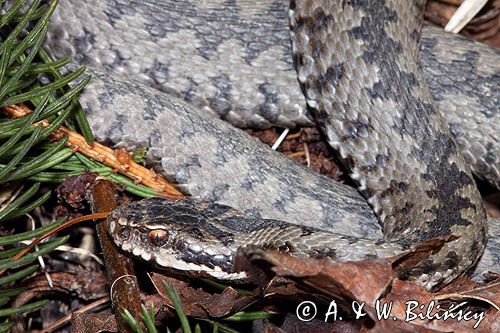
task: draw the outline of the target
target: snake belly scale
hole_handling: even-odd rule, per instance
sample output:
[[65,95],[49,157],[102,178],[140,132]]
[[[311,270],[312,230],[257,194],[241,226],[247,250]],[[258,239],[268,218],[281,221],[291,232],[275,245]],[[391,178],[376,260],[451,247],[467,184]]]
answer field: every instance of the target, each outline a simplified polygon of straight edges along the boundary
[[231,261],[238,248],[251,244],[315,258],[329,257],[344,260],[354,260],[385,257],[397,254],[420,242],[433,238],[453,235],[458,238],[446,244],[439,252],[421,262],[407,273],[429,288],[449,282],[471,268],[479,259],[486,243],[486,219],[483,205],[474,180],[441,116],[432,101],[418,63],[419,37],[424,1],[369,0],[307,1],[291,1],[289,10],[292,47],[299,82],[317,124],[322,129],[331,145],[340,152],[361,192],[367,199],[382,224],[386,241],[381,242],[332,233],[309,227],[298,226],[279,221],[250,218],[227,206],[191,200],[169,202],[159,199],[148,199],[119,208],[110,215],[110,233],[122,249],[163,266],[192,271],[204,271],[219,279],[242,278],[243,272],[232,272]]

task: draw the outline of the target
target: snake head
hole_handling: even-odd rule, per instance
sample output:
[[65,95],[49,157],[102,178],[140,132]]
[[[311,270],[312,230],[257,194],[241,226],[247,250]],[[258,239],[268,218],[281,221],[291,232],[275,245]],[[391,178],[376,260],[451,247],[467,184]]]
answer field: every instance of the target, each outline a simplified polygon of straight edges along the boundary
[[[214,230],[214,226],[210,222],[216,212],[208,210],[204,207],[205,203],[188,200],[171,201],[157,198],[151,198],[124,205],[111,212],[108,218],[109,224],[109,232],[116,244],[124,251],[151,262],[161,267],[196,273],[207,274],[220,280],[239,280],[245,277],[245,272],[232,272],[232,260],[237,248],[233,247],[230,236],[221,230]],[[218,213],[223,213],[222,208]]]

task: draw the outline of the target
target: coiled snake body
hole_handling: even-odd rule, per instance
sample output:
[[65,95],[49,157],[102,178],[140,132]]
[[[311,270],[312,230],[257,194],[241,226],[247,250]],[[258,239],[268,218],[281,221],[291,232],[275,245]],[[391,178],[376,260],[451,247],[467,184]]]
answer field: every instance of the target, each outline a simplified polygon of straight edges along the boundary
[[[185,270],[205,270],[220,278],[228,277],[232,255],[238,247],[251,243],[303,255],[353,260],[393,255],[429,238],[453,235],[458,238],[448,243],[436,254],[420,263],[408,274],[417,278],[429,288],[441,283],[447,283],[463,273],[477,262],[486,244],[486,220],[483,205],[473,179],[446,125],[433,103],[418,64],[419,34],[423,1],[292,1],[289,9],[293,53],[298,79],[316,123],[322,128],[329,142],[347,163],[356,182],[381,222],[386,242],[332,233],[309,227],[294,226],[274,219],[265,220],[248,217],[226,206],[193,201],[159,202],[156,198],[116,209],[111,216],[111,233],[122,248],[146,259],[154,259],[159,264]],[[210,118],[200,117],[181,102],[175,101],[162,106],[176,110],[165,118],[157,112],[142,115],[144,119],[163,120],[163,128],[171,127],[184,135],[178,139],[187,146],[198,134],[196,125],[215,131],[225,126]],[[372,219],[356,206],[357,196],[345,189],[340,217],[319,219],[335,220],[327,227],[342,232],[334,222],[339,221],[350,230],[349,221]],[[97,97],[100,104],[120,103],[129,107],[138,101],[128,98],[118,101],[116,95],[127,96],[122,84],[109,79],[115,87]],[[104,136],[114,142],[127,143],[127,136],[115,126],[107,126]],[[315,223],[315,207],[310,206],[310,212],[302,209],[303,221],[299,217],[293,222]],[[286,190],[288,200],[299,204],[307,190]],[[146,103],[157,103],[159,94],[146,89],[142,91]],[[325,184],[314,196],[321,201],[335,185]],[[323,182],[322,177],[303,175],[309,188]],[[220,149],[215,169],[233,158]],[[150,147],[163,140],[163,133],[156,133],[148,139]],[[204,165],[202,154],[181,165]],[[287,176],[293,179],[304,171],[294,165]],[[289,214],[291,209],[286,202],[273,207]],[[257,187],[248,177],[244,186],[250,193]],[[219,199],[226,201],[227,188],[218,188]],[[264,179],[269,182],[273,179],[267,167],[263,165]],[[209,151],[212,143],[197,139]],[[161,157],[163,169],[169,162],[168,157]],[[102,75],[96,72],[97,78],[106,82]],[[199,197],[206,197],[201,190]]]

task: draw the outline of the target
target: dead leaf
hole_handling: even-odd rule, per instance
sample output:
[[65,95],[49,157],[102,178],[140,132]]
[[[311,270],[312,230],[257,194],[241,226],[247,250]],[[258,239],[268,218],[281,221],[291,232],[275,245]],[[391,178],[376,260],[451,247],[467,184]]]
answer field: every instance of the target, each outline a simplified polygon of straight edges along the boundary
[[71,333],[88,333],[111,332],[118,332],[118,330],[114,314],[109,310],[103,313],[75,312],[72,316],[72,324]]
[[485,302],[493,306],[496,310],[500,311],[500,281],[498,281],[493,283],[470,290],[468,290],[456,293],[451,293],[439,295],[437,299],[441,300],[445,299],[460,300],[466,300],[473,299]]
[[[456,319],[450,318],[444,319],[445,314],[450,317],[449,309],[438,302],[437,295],[429,292],[413,281],[403,281],[393,277],[395,273],[391,267],[400,267],[407,260],[413,261],[417,258],[424,258],[447,241],[448,240],[432,240],[419,245],[412,251],[396,258],[368,260],[356,262],[341,262],[324,259],[320,260],[295,257],[285,254],[253,247],[242,250],[242,255],[248,256],[250,263],[260,267],[267,266],[277,275],[293,279],[297,283],[337,299],[355,301],[363,305],[362,309],[376,322],[374,327],[364,327],[362,331],[381,332],[395,331],[402,332],[465,332],[473,330],[477,332],[491,332],[491,328],[496,327],[496,314],[486,308],[480,308],[451,303],[447,305],[455,308]],[[498,295],[498,285],[461,293],[464,298],[486,299],[490,305],[492,299]],[[389,310],[386,317],[382,316],[384,306]],[[467,286],[468,282],[464,280],[462,285]],[[490,317],[486,321],[486,313]]]
[[[408,281],[402,281],[396,278],[392,284],[391,292],[380,300],[378,309],[381,309],[384,305],[391,308],[390,315],[384,320],[378,320],[380,312],[376,307],[369,306],[365,307],[375,321],[374,332],[385,332],[389,331],[408,332],[490,332],[493,324],[492,318],[486,322],[486,313],[485,309],[477,309],[464,307],[459,304],[448,304],[449,308],[444,307],[439,303],[437,295],[429,292],[422,288],[418,288],[415,284]],[[451,317],[445,320],[445,315],[451,313],[446,311],[453,308],[457,309],[453,313],[457,314],[456,320]],[[490,313],[489,317],[495,317],[496,315]],[[471,318],[465,321],[466,316]],[[478,326],[474,328],[477,322]],[[463,319],[458,320],[459,317]]]
[[175,286],[179,292],[185,314],[199,319],[218,318],[228,316],[244,309],[257,300],[257,296],[243,296],[234,289],[230,287],[226,288],[220,293],[211,294],[199,288],[192,288],[187,282],[179,280],[156,273],[151,273],[150,277],[157,290],[162,297],[166,306],[173,308],[173,304],[169,298],[162,283],[162,279],[169,284]]
[[94,300],[108,295],[107,284],[107,280],[102,272],[82,270],[74,273],[65,272],[59,273],[50,273],[53,286],[50,286],[44,273],[40,274],[29,280],[22,286],[27,289],[17,296],[12,304],[15,306],[20,306],[26,304],[35,297],[39,297],[45,293],[60,293],[75,296],[83,300]]

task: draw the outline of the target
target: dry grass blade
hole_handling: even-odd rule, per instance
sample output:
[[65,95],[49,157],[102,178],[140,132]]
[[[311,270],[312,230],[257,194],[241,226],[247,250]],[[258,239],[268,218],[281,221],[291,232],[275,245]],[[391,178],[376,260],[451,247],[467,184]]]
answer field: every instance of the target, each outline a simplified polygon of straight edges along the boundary
[[460,32],[476,15],[486,4],[489,0],[465,0],[460,6],[455,13],[451,18],[448,23],[445,27],[445,31],[456,33]]

